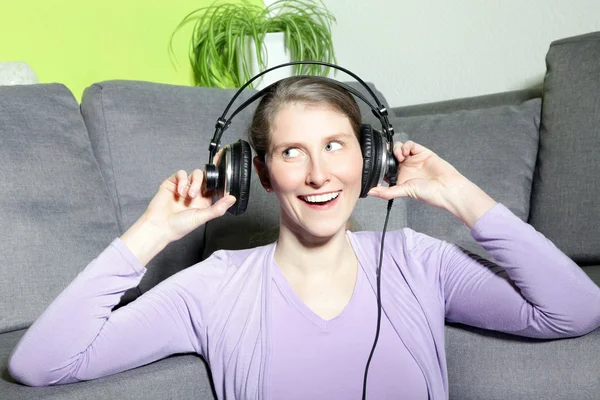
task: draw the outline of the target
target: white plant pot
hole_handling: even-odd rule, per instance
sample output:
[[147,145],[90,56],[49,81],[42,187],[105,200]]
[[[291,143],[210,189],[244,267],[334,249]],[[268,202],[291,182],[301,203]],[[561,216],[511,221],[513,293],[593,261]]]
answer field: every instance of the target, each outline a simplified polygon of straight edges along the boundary
[[27,63],[20,61],[14,62],[0,62],[0,85],[15,85],[34,84],[39,83],[38,77],[31,67]]
[[[262,56],[267,65],[265,69],[281,64],[286,63],[291,61],[291,57],[288,50],[285,46],[284,39],[286,35],[282,32],[266,33]],[[293,66],[287,66],[272,71],[264,75],[253,82],[253,86],[259,90],[277,81],[293,75]],[[245,49],[239,53],[245,58],[251,74],[254,76],[263,71],[263,69],[259,69],[254,40],[249,38],[246,42]],[[238,64],[241,71],[242,65],[242,61],[240,57]]]

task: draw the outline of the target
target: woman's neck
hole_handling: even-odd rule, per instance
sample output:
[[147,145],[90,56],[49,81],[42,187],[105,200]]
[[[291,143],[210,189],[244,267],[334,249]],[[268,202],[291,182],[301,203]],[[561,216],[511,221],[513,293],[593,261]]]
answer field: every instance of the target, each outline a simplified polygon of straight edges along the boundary
[[344,229],[340,229],[334,236],[324,238],[297,234],[282,226],[280,232],[274,255],[275,261],[285,274],[293,275],[307,279],[330,277],[342,271],[345,266],[353,266],[357,261],[356,256]]

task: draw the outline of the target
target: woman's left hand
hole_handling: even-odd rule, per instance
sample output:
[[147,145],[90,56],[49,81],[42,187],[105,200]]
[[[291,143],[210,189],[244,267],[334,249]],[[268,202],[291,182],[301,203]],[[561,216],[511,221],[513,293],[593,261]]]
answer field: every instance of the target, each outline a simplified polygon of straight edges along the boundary
[[409,139],[406,143],[395,142],[393,152],[399,164],[399,169],[396,185],[391,187],[377,186],[369,191],[369,195],[388,200],[393,198],[410,197],[440,208],[446,208],[450,196],[454,196],[460,192],[460,188],[471,182],[457,171],[451,164],[444,160],[431,150]]

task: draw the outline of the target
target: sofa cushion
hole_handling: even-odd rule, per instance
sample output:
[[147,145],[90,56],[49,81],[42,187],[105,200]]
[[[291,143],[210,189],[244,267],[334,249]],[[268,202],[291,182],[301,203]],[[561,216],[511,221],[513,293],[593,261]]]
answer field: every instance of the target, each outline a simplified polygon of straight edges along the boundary
[[[197,168],[204,169],[208,158],[208,148],[215,129],[215,123],[235,91],[209,88],[179,86],[137,81],[108,81],[94,84],[85,90],[82,99],[81,109],[100,168],[108,184],[122,232],[126,231],[142,214],[164,180],[180,169],[190,172]],[[134,298],[175,273],[200,261],[203,253],[204,229],[203,225],[178,241],[170,244],[147,265],[148,270],[138,288],[128,289],[123,298]],[[244,126],[234,121],[224,137],[223,144],[242,133]],[[256,92],[253,88],[240,95],[239,104]],[[243,120],[249,116],[250,109],[246,109],[237,118]]]
[[391,110],[393,115],[402,117],[423,115],[440,114],[447,114],[459,111],[474,110],[496,107],[506,105],[519,105],[528,100],[542,97],[542,90],[541,85],[535,87],[511,91],[507,91],[489,94],[458,98],[428,103],[396,107]]
[[546,56],[547,71],[544,82],[543,107],[538,166],[533,186],[530,223],[550,239],[565,253],[580,264],[600,263],[600,235],[598,229],[600,222],[600,119],[600,32],[553,41]]
[[[256,173],[254,170],[251,177],[250,198],[245,214],[237,216],[227,214],[221,218],[210,221],[206,224],[206,233],[205,258],[218,249],[240,249],[253,247],[273,242],[278,239],[279,212],[280,206],[275,193],[267,193],[261,185]],[[350,230],[382,230],[385,219],[386,201],[376,198],[359,199],[351,219]],[[226,131],[226,142],[232,142],[241,139],[247,139],[247,130],[251,118],[248,114],[247,118],[239,118],[235,122],[244,130]],[[401,205],[394,205],[387,230],[403,228],[406,224],[406,213]],[[369,107],[362,100],[357,100],[363,117],[362,122],[372,124],[376,129],[381,129],[380,122],[371,112]],[[366,96],[368,100],[375,104],[364,87],[355,82],[344,82]],[[371,83],[367,83],[381,102],[388,108],[387,102],[382,94]]]
[[[599,371],[596,356],[600,350],[600,328],[583,337],[560,340],[539,340],[518,337],[457,324],[446,325],[446,349],[450,396],[451,400],[508,399],[592,399],[600,390]],[[215,398],[211,389],[208,370],[205,364],[199,356],[189,354],[172,356],[144,366],[110,376],[74,384],[45,387],[28,387],[15,382],[7,371],[8,357],[26,330],[0,334],[0,392],[8,399],[34,398],[75,400],[83,398],[104,399],[167,399],[192,398],[202,400],[211,400]]]
[[60,84],[39,84],[41,85],[0,86],[0,175],[0,277],[0,333],[29,326],[51,302],[76,276],[97,255],[118,235],[117,223],[105,183],[94,157],[77,101],[66,87]]
[[[393,118],[392,122],[396,129],[405,131],[412,140],[429,148],[451,164],[461,173],[480,187],[494,199],[506,206],[525,222],[528,218],[531,185],[538,145],[541,99],[537,98],[526,101],[519,105],[506,105],[476,110],[467,110],[444,114]],[[462,222],[446,211],[425,204],[413,199],[402,199],[406,204],[408,215],[408,226],[415,230],[459,245],[481,256],[488,256],[481,246],[474,241],[469,230]]]
[[504,400],[508,399],[531,400],[596,399],[600,390],[600,365],[597,360],[600,349],[600,328],[584,336],[558,340],[543,340],[520,337],[458,324],[446,325],[446,350],[450,400]]
[[93,399],[98,400],[131,399],[157,400],[172,399],[187,399],[210,400],[215,399],[211,386],[208,368],[202,358],[194,354],[179,354],[133,369],[116,374],[96,379],[71,384],[42,387],[29,387],[16,382],[9,374],[7,367],[10,354],[26,331],[24,330],[0,334],[0,397],[4,399],[32,399],[65,400]]
[[594,283],[600,287],[600,265],[591,265],[589,266],[583,266],[581,267],[582,269]]

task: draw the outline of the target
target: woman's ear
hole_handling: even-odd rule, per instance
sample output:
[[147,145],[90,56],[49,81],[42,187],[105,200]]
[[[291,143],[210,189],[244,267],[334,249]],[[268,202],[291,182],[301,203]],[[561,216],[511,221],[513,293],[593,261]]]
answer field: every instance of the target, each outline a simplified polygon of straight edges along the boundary
[[267,167],[263,160],[262,160],[256,155],[253,159],[253,163],[262,185],[267,192],[271,192],[272,189],[269,176]]

